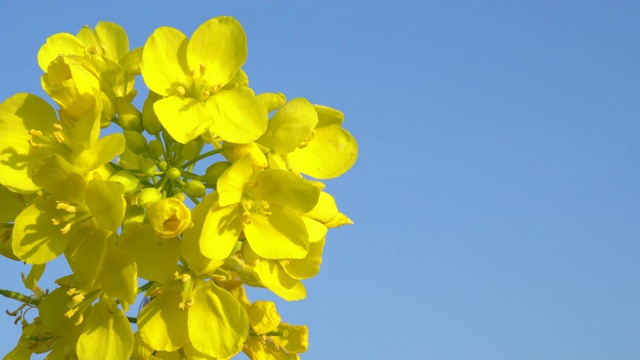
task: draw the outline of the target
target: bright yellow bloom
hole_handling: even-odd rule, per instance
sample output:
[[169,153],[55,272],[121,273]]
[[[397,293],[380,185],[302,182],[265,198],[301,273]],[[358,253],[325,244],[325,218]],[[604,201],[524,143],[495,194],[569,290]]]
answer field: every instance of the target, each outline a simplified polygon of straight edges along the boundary
[[280,107],[270,121],[266,132],[257,142],[271,150],[269,157],[269,163],[272,168],[282,168],[306,174],[319,179],[328,179],[338,177],[350,169],[356,161],[358,153],[358,147],[355,138],[347,131],[341,127],[345,115],[337,110],[322,105],[311,105],[306,99],[293,99]]
[[188,207],[184,204],[182,200],[174,197],[161,200],[156,202],[147,209],[147,215],[150,223],[158,236],[164,238],[171,238],[179,235],[188,228],[192,226],[191,217],[191,212]]
[[182,274],[178,279],[164,287],[161,293],[142,309],[138,321],[141,340],[155,350],[172,352],[190,343],[198,351],[210,357],[219,358],[227,358],[240,351],[249,330],[247,313],[235,297],[211,281],[206,281],[200,276],[193,278],[186,274]]
[[243,88],[237,89],[238,74],[245,75],[240,69],[246,60],[247,52],[246,36],[239,22],[232,17],[216,17],[205,22],[196,29],[190,40],[178,30],[170,27],[162,27],[156,30],[146,42],[142,55],[141,72],[147,86],[154,92],[164,97],[154,103],[155,113],[162,124],[175,140],[181,143],[186,143],[208,131],[218,135],[224,140],[236,143],[249,143],[262,135],[267,125],[267,112],[256,100],[252,93]]

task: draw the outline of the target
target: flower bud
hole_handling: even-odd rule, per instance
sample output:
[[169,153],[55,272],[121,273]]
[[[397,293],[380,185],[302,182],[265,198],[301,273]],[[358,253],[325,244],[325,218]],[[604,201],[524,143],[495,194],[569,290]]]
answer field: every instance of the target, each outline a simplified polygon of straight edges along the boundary
[[143,106],[142,119],[142,124],[144,128],[149,134],[156,135],[162,130],[162,126],[153,108],[154,103],[158,100],[162,98],[159,94],[150,91],[148,96]]
[[191,213],[188,207],[177,198],[167,198],[156,202],[147,209],[147,217],[154,230],[159,237],[166,238],[176,237],[192,225],[191,220]]
[[139,181],[137,177],[130,172],[125,170],[122,170],[117,172],[109,178],[109,181],[113,181],[121,183],[125,188],[125,194],[130,194],[137,189],[138,183]]
[[227,162],[216,162],[210,166],[206,169],[206,173],[201,178],[207,188],[216,188],[217,181],[220,176],[230,167],[231,167],[231,163]]
[[125,130],[132,130],[142,132],[143,130],[141,115],[140,111],[132,104],[128,101],[122,98],[117,98],[117,104],[118,122],[121,127]]
[[155,175],[157,170],[156,164],[150,159],[146,158],[144,158],[140,160],[139,167],[141,171],[143,171],[146,176],[151,177]]
[[140,132],[133,130],[124,130],[124,134],[127,146],[133,153],[139,155],[147,151],[149,146],[146,139]]
[[156,139],[149,142],[149,149],[151,154],[154,158],[158,158],[164,154],[164,147],[161,141]]
[[138,196],[138,204],[145,208],[149,207],[162,199],[162,195],[158,189],[154,188],[146,188],[141,190]]
[[204,196],[206,191],[206,189],[204,185],[201,181],[196,180],[192,180],[188,182],[187,182],[183,189],[184,192],[188,195],[192,197],[200,198]]
[[172,167],[168,169],[166,173],[169,178],[170,179],[175,180],[180,178],[181,176],[181,170],[175,167]]
[[190,160],[194,158],[198,155],[200,148],[199,150],[199,145],[197,141],[193,140],[184,145],[180,151],[180,157],[179,162],[181,163]]

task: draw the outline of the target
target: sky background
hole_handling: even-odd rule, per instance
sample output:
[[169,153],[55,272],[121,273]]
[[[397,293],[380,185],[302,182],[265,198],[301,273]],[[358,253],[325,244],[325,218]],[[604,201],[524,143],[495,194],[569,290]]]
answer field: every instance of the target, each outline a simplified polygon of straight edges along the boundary
[[[329,231],[321,274],[306,282],[308,299],[296,303],[276,302],[285,322],[309,325],[310,347],[302,359],[564,359],[640,359],[640,166],[640,47],[640,4],[629,1],[454,1],[397,3],[373,1],[189,2],[55,2],[18,1],[3,4],[0,13],[0,100],[22,91],[43,95],[36,55],[48,36],[60,32],[76,33],[84,24],[94,27],[99,20],[115,21],[127,30],[132,48],[141,46],[156,27],[169,25],[190,35],[201,22],[218,15],[234,15],[243,25],[249,41],[249,56],[245,68],[255,92],[277,91],[344,111],[344,126],[359,140],[359,160],[345,176],[327,182],[327,189],[356,224]],[[0,262],[0,288],[22,291],[18,273],[29,268],[6,260]],[[9,317],[0,317],[0,354],[13,348],[20,332]],[[63,267],[50,265],[45,281],[66,274]],[[16,309],[18,302],[2,298],[0,309]]]

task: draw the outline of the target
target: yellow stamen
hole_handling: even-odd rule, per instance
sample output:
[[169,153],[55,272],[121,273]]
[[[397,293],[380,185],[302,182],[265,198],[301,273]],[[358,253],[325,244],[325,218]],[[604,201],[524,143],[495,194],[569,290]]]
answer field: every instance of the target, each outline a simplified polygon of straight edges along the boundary
[[70,231],[71,227],[71,223],[67,223],[62,229],[60,229],[61,234],[65,235],[66,234]]
[[29,139],[28,142],[30,145],[31,146],[38,149],[41,148],[41,145],[37,144],[32,140],[34,139]]

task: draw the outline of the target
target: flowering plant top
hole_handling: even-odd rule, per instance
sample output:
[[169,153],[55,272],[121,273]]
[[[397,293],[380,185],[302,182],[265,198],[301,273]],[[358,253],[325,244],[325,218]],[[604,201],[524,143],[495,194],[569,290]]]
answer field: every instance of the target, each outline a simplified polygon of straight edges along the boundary
[[[288,100],[280,93],[254,93],[242,68],[247,56],[247,40],[242,26],[235,18],[223,16],[204,21],[190,37],[171,27],[157,28],[142,47],[130,51],[127,35],[119,25],[102,21],[93,29],[85,26],[75,35],[63,32],[49,37],[38,53],[43,88],[58,108],[33,94],[19,93],[0,103],[0,220],[3,230],[0,253],[10,259],[32,265],[23,281],[31,296],[1,289],[0,294],[23,302],[12,314],[22,325],[22,335],[16,347],[4,359],[22,359],[45,352],[52,359],[120,359],[226,359],[242,351],[251,359],[297,359],[308,347],[308,328],[283,322],[272,301],[249,301],[245,287],[265,287],[287,301],[301,300],[307,295],[302,281],[319,273],[327,230],[351,223],[319,180],[336,178],[351,168],[357,157],[357,142],[342,126],[344,116],[340,111],[299,98]],[[37,284],[48,262],[62,255],[73,273],[57,280],[55,290],[43,291]],[[141,110],[132,104],[139,75],[150,90]],[[137,318],[125,314],[138,297],[144,297]],[[37,316],[24,317],[30,309],[37,309]],[[130,323],[138,324],[135,334]],[[110,135],[100,134],[107,127]]]

